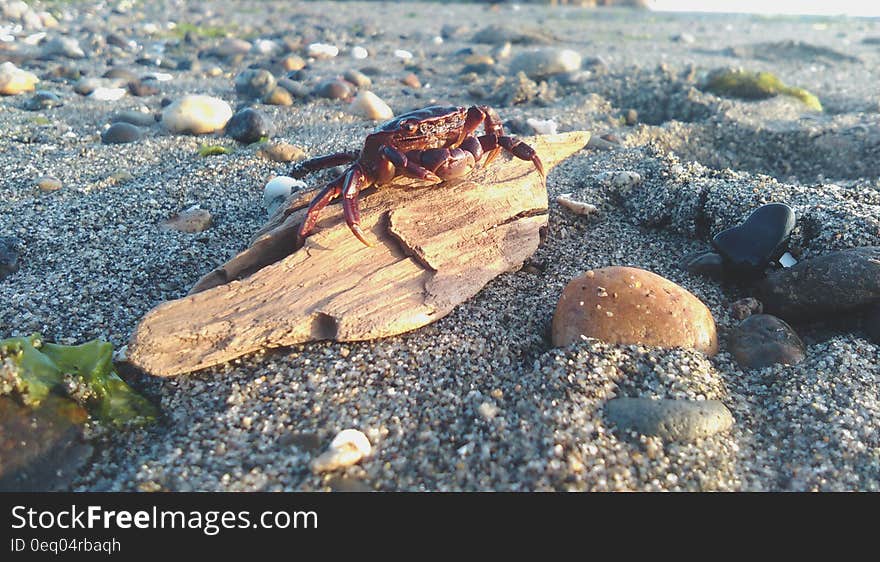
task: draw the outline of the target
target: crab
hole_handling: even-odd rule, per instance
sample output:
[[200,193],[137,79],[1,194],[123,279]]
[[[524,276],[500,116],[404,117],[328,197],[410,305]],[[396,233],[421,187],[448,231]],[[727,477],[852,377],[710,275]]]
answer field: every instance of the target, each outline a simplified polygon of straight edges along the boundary
[[[303,161],[294,168],[291,174],[299,179],[314,171],[346,164],[351,164],[341,175],[330,181],[311,201],[299,232],[300,240],[304,240],[314,228],[322,209],[337,197],[342,197],[343,217],[352,232],[364,245],[371,246],[360,226],[359,193],[369,187],[389,184],[394,178],[401,175],[434,183],[467,175],[481,163],[487,166],[502,149],[520,159],[532,161],[540,176],[545,177],[543,165],[535,150],[524,142],[505,134],[500,118],[494,110],[486,106],[457,107],[453,106],[431,106],[403,114],[383,124],[367,137],[362,150],[336,153]],[[485,134],[475,137],[475,132],[482,125]]]

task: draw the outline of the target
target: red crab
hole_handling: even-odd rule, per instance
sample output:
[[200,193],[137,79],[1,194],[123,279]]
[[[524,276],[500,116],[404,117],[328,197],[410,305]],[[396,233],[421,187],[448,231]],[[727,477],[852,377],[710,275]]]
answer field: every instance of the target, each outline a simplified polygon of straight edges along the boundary
[[[367,137],[362,150],[358,152],[342,152],[306,160],[295,167],[291,175],[300,178],[316,170],[352,163],[342,174],[328,183],[311,202],[299,231],[300,238],[304,239],[313,229],[321,210],[334,198],[341,196],[346,223],[359,240],[369,246],[360,225],[358,199],[359,192],[373,185],[379,186],[387,184],[400,175],[437,182],[443,179],[457,178],[470,173],[483,158],[485,165],[492,161],[502,149],[523,160],[531,160],[543,178],[544,172],[543,166],[535,150],[518,139],[505,135],[500,119],[494,110],[485,106],[460,107],[450,106],[431,106],[403,114],[385,123]],[[473,134],[483,124],[484,134],[479,136]]]

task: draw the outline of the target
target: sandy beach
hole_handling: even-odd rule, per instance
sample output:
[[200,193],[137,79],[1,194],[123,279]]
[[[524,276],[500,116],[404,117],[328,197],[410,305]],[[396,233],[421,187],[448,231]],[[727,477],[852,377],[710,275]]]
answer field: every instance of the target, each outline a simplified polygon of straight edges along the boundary
[[[36,4],[56,21],[19,19],[0,29],[0,59],[39,76],[37,87],[58,99],[29,107],[34,91],[0,97],[0,236],[17,239],[18,270],[0,279],[0,338],[40,332],[47,341],[74,345],[96,337],[124,347],[141,317],[163,301],[182,297],[198,279],[244,248],[267,219],[262,189],[273,176],[289,174],[293,164],[264,158],[265,143],[244,144],[222,134],[175,134],[158,120],[165,106],[190,93],[260,110],[272,127],[268,143],[289,142],[309,157],[358,148],[377,123],[351,111],[349,98],[322,97],[322,84],[355,69],[396,114],[431,105],[491,105],[514,135],[586,130],[597,140],[548,174],[549,226],[539,249],[522,269],[501,275],[446,317],[412,333],[368,342],[319,342],[260,352],[189,375],[166,379],[120,368],[125,380],[160,408],[156,424],[122,431],[87,423],[84,435],[94,452],[59,489],[74,491],[486,491],[592,490],[795,491],[880,490],[880,344],[868,333],[864,307],[791,324],[806,348],[802,362],[747,370],[734,357],[727,341],[740,322],[729,305],[754,293],[751,284],[703,276],[681,266],[686,255],[711,249],[710,239],[768,202],[786,203],[798,217],[788,248],[800,262],[856,247],[880,246],[880,19],[669,14],[627,9],[515,4],[348,2],[162,2]],[[550,322],[565,284],[585,270],[627,265],[654,272],[690,291],[708,307],[718,328],[719,354],[588,340],[561,348],[551,345]],[[722,402],[734,418],[731,428],[697,439],[674,440],[622,430],[606,419],[606,404],[620,397]],[[749,100],[706,90],[709,73],[727,67],[767,72],[818,97],[821,112],[791,94]],[[369,456],[346,468],[316,473],[310,464],[341,430],[360,429],[373,447]],[[289,106],[250,100],[235,88],[235,78],[248,68],[267,69],[294,92]],[[510,72],[519,55],[535,49],[577,52],[578,66],[540,77]],[[94,95],[108,69],[126,69],[152,90],[106,100]],[[148,115],[135,141],[106,145],[101,135],[124,110]],[[162,227],[163,221],[195,205],[210,212],[211,226],[192,233]],[[555,201],[562,193],[598,208],[580,216]],[[75,38],[83,56],[70,46],[47,48],[55,37]],[[622,186],[609,177],[633,171],[640,181]],[[200,156],[202,145],[226,146],[227,154]],[[304,180],[313,188],[332,176],[324,171]],[[335,57],[311,47],[315,43],[338,48]],[[92,96],[74,90],[92,78]],[[47,175],[60,185],[39,186]]]

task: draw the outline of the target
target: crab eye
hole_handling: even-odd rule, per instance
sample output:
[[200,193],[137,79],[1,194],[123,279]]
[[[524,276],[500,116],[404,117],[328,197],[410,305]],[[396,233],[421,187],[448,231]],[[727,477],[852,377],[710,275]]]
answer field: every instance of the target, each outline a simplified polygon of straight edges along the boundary
[[403,129],[408,132],[413,132],[417,131],[418,127],[413,121],[404,121],[401,125],[402,129]]

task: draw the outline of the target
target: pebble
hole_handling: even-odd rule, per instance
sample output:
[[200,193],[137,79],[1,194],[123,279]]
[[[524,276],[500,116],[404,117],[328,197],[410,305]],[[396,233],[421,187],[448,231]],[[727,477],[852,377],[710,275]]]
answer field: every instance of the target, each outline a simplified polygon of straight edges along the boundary
[[127,95],[127,88],[121,88],[97,87],[88,94],[90,98],[101,101],[116,101]]
[[754,314],[761,314],[763,311],[763,304],[757,299],[753,297],[745,297],[730,304],[731,315],[737,320],[743,320]]
[[252,44],[250,42],[236,38],[225,38],[215,48],[210,51],[210,54],[222,58],[228,58],[249,53],[252,48]]
[[409,60],[413,58],[413,54],[409,51],[401,49],[396,49],[393,54],[397,58],[405,60]]
[[369,440],[365,434],[358,430],[352,429],[347,429],[342,431],[333,439],[328,450],[312,461],[311,466],[314,473],[326,472],[353,465],[370,455],[372,448]]
[[333,79],[322,82],[315,88],[314,92],[317,96],[330,99],[346,99],[351,97],[354,92],[353,86],[346,81],[337,79]]
[[323,59],[336,57],[338,55],[339,51],[338,47],[332,45],[320,43],[312,43],[307,48],[308,56],[318,59]]
[[36,83],[40,81],[36,75],[30,72],[20,69],[10,62],[5,62],[0,65],[0,95],[16,95],[25,92],[33,91]]
[[43,55],[48,56],[61,56],[73,59],[78,59],[85,58],[85,54],[78,41],[74,38],[62,36],[57,36],[44,43],[43,48]]
[[544,135],[555,135],[558,131],[558,124],[553,120],[543,120],[532,118],[528,118],[526,122],[537,134]]
[[133,80],[128,82],[127,86],[129,91],[133,96],[140,97],[152,96],[160,94],[160,90],[156,86],[140,80]]
[[295,98],[300,99],[307,99],[311,94],[311,90],[303,83],[286,78],[278,79],[278,85],[289,93]]
[[96,89],[103,86],[107,81],[86,77],[80,79],[73,85],[73,89],[77,94],[85,96],[89,95]]
[[209,228],[212,223],[212,217],[209,211],[203,209],[196,205],[187,209],[163,222],[161,226],[161,230],[173,230],[186,233],[196,233],[201,232]]
[[71,486],[80,470],[92,457],[93,449],[83,438],[82,424],[88,415],[84,409],[69,400],[51,395],[41,401],[40,407],[34,408],[23,406],[10,396],[0,396],[0,429],[3,437],[0,441],[0,457],[4,460],[0,466],[0,492],[46,492]]
[[766,311],[789,321],[816,319],[838,316],[842,313],[880,303],[880,246],[865,246],[825,254],[821,256],[803,260],[792,267],[773,272],[757,285],[758,295]]
[[875,343],[880,344],[880,303],[869,308],[865,318],[865,329],[869,336]]
[[385,121],[394,117],[394,113],[388,105],[383,100],[373,93],[369,91],[360,91],[351,104],[351,111],[354,113],[375,121]]
[[631,398],[622,397],[610,400],[603,406],[606,419],[623,431],[633,431],[642,435],[659,437],[671,441],[692,441],[708,437],[729,430],[734,424],[734,419],[729,409],[719,400],[702,400]]
[[63,187],[61,180],[52,176],[39,176],[35,181],[36,185],[41,191],[46,192],[51,192],[59,190]]
[[168,130],[174,133],[205,134],[214,132],[223,129],[232,115],[232,110],[228,103],[217,98],[201,95],[187,95],[165,107],[162,113],[162,124]]
[[266,39],[259,39],[253,43],[251,50],[254,54],[265,56],[273,55],[281,50],[281,46],[274,41]]
[[806,356],[805,346],[793,329],[784,321],[774,316],[765,314],[755,314],[746,318],[732,331],[728,343],[729,350],[739,365],[746,369],[760,369],[774,364],[795,365],[804,360]]
[[12,237],[0,237],[0,282],[9,275],[18,271],[20,267],[19,254],[20,241],[16,238]]
[[156,123],[154,114],[133,110],[124,110],[113,115],[110,120],[111,123],[118,123],[122,122],[131,124],[140,127],[150,127]]
[[267,145],[259,150],[259,155],[270,160],[277,162],[288,162],[300,160],[305,157],[305,151],[300,147],[284,142],[278,142]]
[[506,59],[510,57],[512,53],[512,46],[510,42],[506,42],[504,43],[493,47],[490,52],[491,56],[498,60],[502,60]]
[[369,54],[366,48],[360,46],[356,46],[351,49],[351,56],[356,59],[361,60],[368,58]]
[[350,69],[343,74],[343,78],[356,86],[360,89],[369,89],[372,85],[372,80],[364,73],[354,69]]
[[524,52],[514,57],[510,64],[510,74],[515,75],[519,72],[525,73],[529,78],[538,79],[574,71],[581,67],[581,57],[577,52],[567,49],[551,48],[547,47]]
[[725,265],[731,274],[748,277],[760,275],[771,261],[776,260],[786,252],[790,235],[795,225],[795,213],[787,204],[771,203],[758,208],[741,224],[718,233],[712,238],[712,243],[725,260]]
[[258,110],[251,108],[244,108],[233,115],[226,125],[226,135],[244,144],[250,144],[258,141],[263,138],[267,138],[273,135],[273,127],[267,116]]
[[289,91],[280,85],[275,87],[272,91],[263,98],[262,102],[268,105],[285,106],[289,106],[293,104],[293,97]]
[[594,205],[574,199],[570,193],[558,195],[556,200],[560,205],[579,215],[590,215],[596,212],[599,209]]
[[119,122],[113,124],[101,133],[101,140],[103,144],[121,144],[135,142],[139,140],[143,137],[143,133],[140,128],[132,124],[124,122]]
[[625,195],[634,188],[641,184],[642,179],[639,173],[632,171],[614,171],[610,172],[602,172],[594,177],[601,183],[613,189],[613,191],[621,195]]
[[692,274],[718,279],[724,278],[724,261],[721,255],[715,252],[707,251],[702,251],[686,256],[683,260],[683,268]]
[[625,112],[624,116],[624,120],[627,126],[635,126],[638,122],[638,111],[634,109],[630,108]]
[[35,94],[24,103],[24,109],[31,111],[37,111],[62,106],[63,103],[58,95],[52,92],[39,90],[35,92]]
[[298,55],[291,54],[284,57],[279,63],[281,68],[287,72],[293,71],[297,71],[302,69],[306,66],[306,62],[303,58]]
[[102,76],[104,78],[121,80],[125,82],[139,80],[138,75],[127,69],[118,67],[114,67],[106,71]]
[[401,81],[403,84],[408,86],[414,89],[421,89],[422,85],[420,80],[419,80],[418,76],[413,73],[410,73],[404,77]]
[[269,216],[273,215],[280,205],[282,205],[292,192],[308,188],[303,181],[286,176],[276,176],[269,181],[264,188],[263,201],[263,206]]
[[268,70],[262,69],[246,69],[238,74],[234,80],[235,90],[239,95],[253,99],[260,99],[268,95],[275,89],[277,82],[275,78]]
[[588,271],[567,284],[557,305],[552,321],[552,339],[554,347],[562,347],[579,341],[584,337],[595,338],[609,343],[691,348],[713,356],[718,350],[716,327],[710,310],[697,297],[678,285],[652,272],[632,267],[613,266]]

